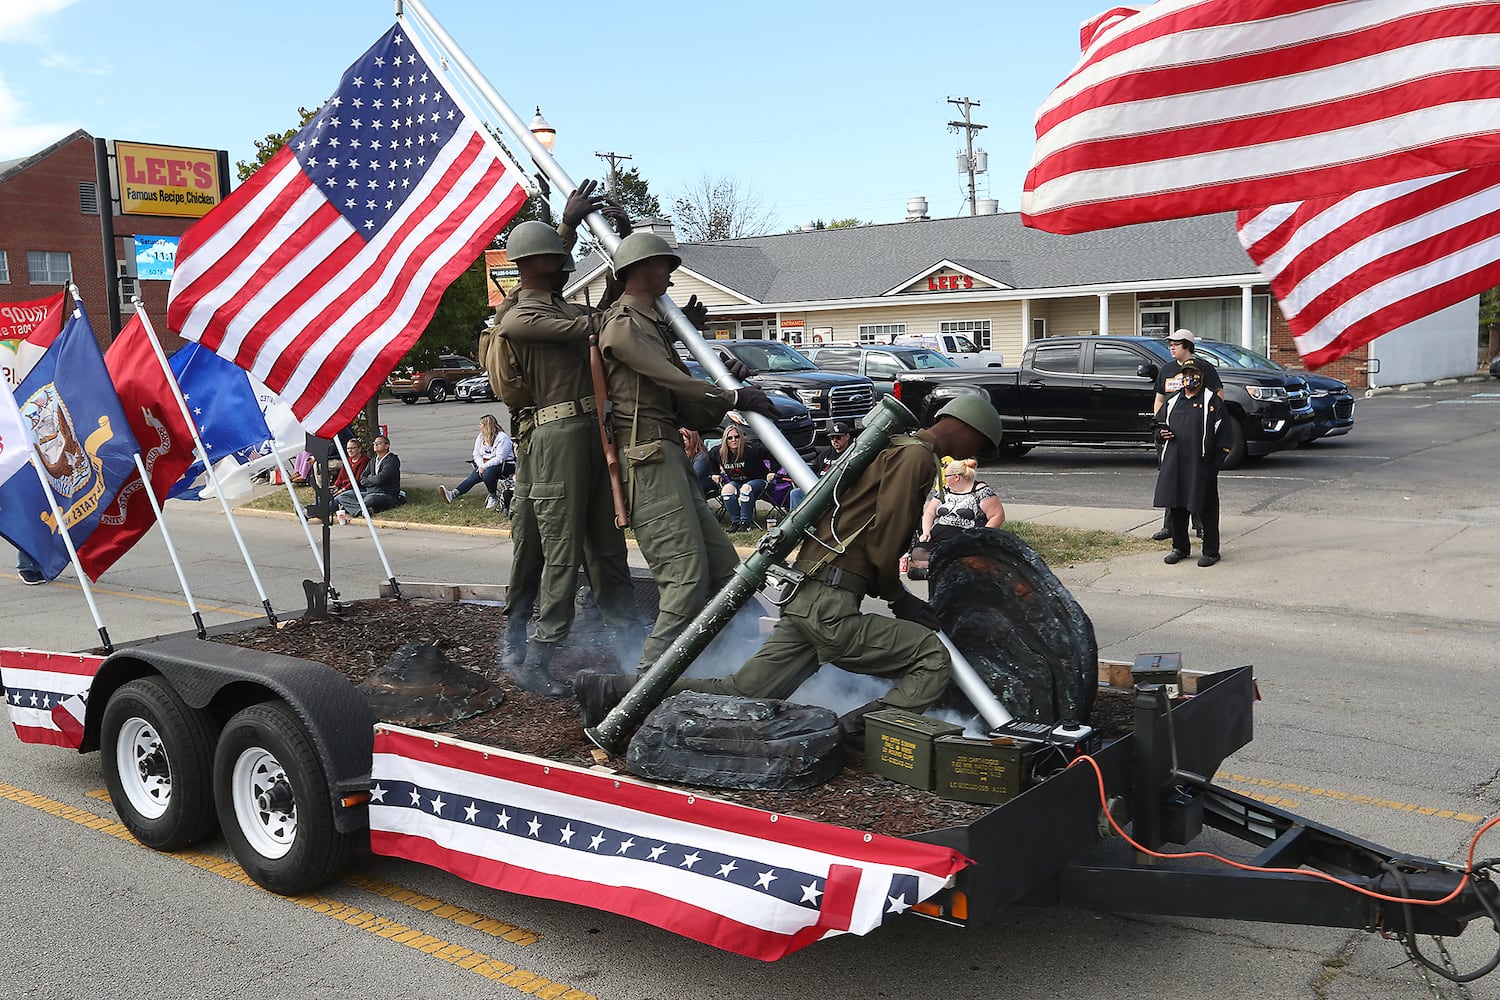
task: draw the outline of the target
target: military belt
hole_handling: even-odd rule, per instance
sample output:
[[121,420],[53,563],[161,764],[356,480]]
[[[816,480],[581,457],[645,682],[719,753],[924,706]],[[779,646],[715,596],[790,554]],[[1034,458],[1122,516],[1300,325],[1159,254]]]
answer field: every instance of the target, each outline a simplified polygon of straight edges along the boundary
[[828,586],[848,591],[857,595],[864,595],[867,591],[868,581],[863,577],[833,565],[820,565],[814,562],[798,561],[793,563],[793,568],[806,573],[809,579],[815,580]]
[[574,416],[583,413],[592,413],[596,411],[596,400],[590,397],[575,401],[571,400],[536,408],[534,417],[535,423],[539,426],[558,420]]

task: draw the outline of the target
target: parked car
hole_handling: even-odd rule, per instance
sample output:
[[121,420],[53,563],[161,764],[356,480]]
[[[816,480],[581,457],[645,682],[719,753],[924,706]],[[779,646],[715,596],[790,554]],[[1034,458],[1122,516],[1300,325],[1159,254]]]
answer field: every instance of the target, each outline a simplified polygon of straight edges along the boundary
[[895,337],[891,344],[903,346],[924,346],[942,353],[955,361],[958,367],[1004,367],[1004,355],[999,351],[979,348],[970,338],[962,334],[948,333],[933,334],[902,334]]
[[407,404],[414,404],[418,398],[425,396],[434,403],[442,402],[451,397],[454,387],[460,381],[483,373],[483,369],[471,359],[455,355],[441,356],[436,365],[423,371],[409,368],[399,368],[388,377],[386,385],[392,396]]
[[[796,451],[810,463],[815,455],[815,425],[807,406],[781,390],[767,389],[767,393],[776,409],[775,421],[779,430]],[[721,430],[732,424],[739,427],[745,438],[750,441],[759,441],[758,437],[748,422],[741,422],[726,413],[720,425]],[[684,361],[693,377],[708,381],[713,381],[697,361],[689,358]]]
[[1212,363],[1221,367],[1242,368],[1248,370],[1276,371],[1299,376],[1307,383],[1310,401],[1313,408],[1313,433],[1305,440],[1298,443],[1303,447],[1321,438],[1348,434],[1354,425],[1355,400],[1346,383],[1331,377],[1303,371],[1292,371],[1264,356],[1236,345],[1214,341],[1197,341],[1197,348]]
[[809,411],[818,435],[825,437],[834,421],[848,421],[858,427],[875,403],[877,395],[873,382],[867,377],[840,372],[824,371],[798,351],[780,342],[763,340],[716,340],[708,342],[726,362],[731,355],[754,372],[751,383],[765,390],[780,390],[804,404]]
[[496,399],[487,373],[464,379],[458,382],[455,388],[455,397],[461,402],[492,401]]
[[1500,355],[1497,355],[1490,363],[1488,371],[1491,377],[1500,378]]
[[891,395],[898,375],[902,372],[958,368],[958,364],[946,355],[927,347],[892,345],[859,345],[849,344],[804,348],[801,352],[821,369],[865,376],[873,381],[880,394]]

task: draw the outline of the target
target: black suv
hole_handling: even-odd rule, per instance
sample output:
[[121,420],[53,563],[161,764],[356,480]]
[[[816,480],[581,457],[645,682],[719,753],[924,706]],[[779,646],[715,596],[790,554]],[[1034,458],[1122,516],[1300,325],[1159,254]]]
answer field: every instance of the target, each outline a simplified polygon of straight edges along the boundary
[[782,391],[799,400],[808,408],[818,434],[825,437],[834,421],[848,421],[859,427],[875,403],[877,395],[873,381],[862,376],[822,370],[798,351],[780,342],[763,340],[714,340],[708,342],[726,362],[730,355],[755,372],[750,382],[763,389]]

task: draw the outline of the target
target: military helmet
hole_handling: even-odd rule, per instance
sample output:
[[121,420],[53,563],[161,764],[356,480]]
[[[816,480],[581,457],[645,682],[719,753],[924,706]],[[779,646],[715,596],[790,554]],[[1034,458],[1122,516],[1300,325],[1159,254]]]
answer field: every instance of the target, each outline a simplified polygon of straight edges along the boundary
[[634,232],[620,241],[613,257],[614,272],[619,275],[632,265],[651,258],[662,257],[670,258],[673,270],[681,264],[681,257],[662,237],[648,232]]
[[577,264],[575,259],[572,254],[568,254],[563,264],[561,269],[563,273],[572,273],[576,272]]
[[567,250],[562,239],[553,228],[539,221],[522,222],[511,233],[506,244],[508,259],[512,262],[528,257],[551,254],[566,256]]
[[1003,438],[1003,423],[999,415],[988,400],[978,395],[963,395],[955,398],[942,407],[937,413],[936,417],[950,416],[970,426],[988,438],[997,450]]

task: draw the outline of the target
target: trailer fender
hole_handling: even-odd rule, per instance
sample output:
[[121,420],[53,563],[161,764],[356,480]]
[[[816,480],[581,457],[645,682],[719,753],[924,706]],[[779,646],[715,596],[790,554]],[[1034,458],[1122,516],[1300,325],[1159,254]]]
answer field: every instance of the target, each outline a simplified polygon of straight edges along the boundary
[[114,691],[134,678],[155,674],[166,678],[189,706],[209,710],[224,719],[250,705],[274,700],[286,704],[304,727],[319,755],[328,783],[338,830],[343,833],[368,826],[365,806],[345,807],[343,798],[368,791],[375,717],[360,692],[338,672],[320,662],[191,638],[170,638],[117,651],[105,660],[96,675],[88,697],[81,753],[98,749],[103,712]]

